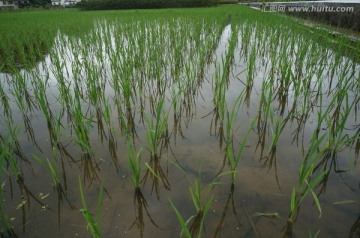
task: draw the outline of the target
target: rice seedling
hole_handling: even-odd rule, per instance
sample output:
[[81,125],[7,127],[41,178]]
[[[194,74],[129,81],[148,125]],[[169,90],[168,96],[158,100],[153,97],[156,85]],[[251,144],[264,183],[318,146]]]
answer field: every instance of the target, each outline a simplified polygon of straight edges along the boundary
[[235,146],[233,138],[230,141],[226,142],[225,153],[226,158],[232,174],[232,183],[235,183],[236,173],[236,169],[238,166],[240,159],[245,147],[247,140],[248,137],[255,123],[255,120],[253,120],[246,133],[240,144],[236,152],[235,150]]
[[253,79],[256,72],[256,49],[254,44],[251,49],[250,54],[248,58],[248,68],[246,85],[249,89],[250,88],[253,86]]
[[[204,226],[205,218],[212,204],[213,200],[213,196],[209,197],[206,202],[203,202],[201,187],[198,180],[190,188],[190,193],[192,201],[195,207],[196,213],[191,217],[185,221],[183,217],[171,200],[169,200],[172,207],[175,212],[180,224],[182,229],[181,234],[188,238],[193,237],[202,237]],[[192,220],[192,225],[188,229],[189,224]]]
[[49,104],[46,92],[46,81],[44,82],[42,78],[41,79],[39,75],[35,75],[38,76],[34,82],[33,81],[34,85],[33,85],[35,97],[46,119],[48,129],[49,128],[51,128],[52,124],[53,117],[50,105]]
[[40,158],[36,155],[33,155],[33,158],[39,163],[47,170],[48,170],[52,178],[53,185],[54,187],[59,186],[61,186],[60,179],[59,181],[58,173],[55,168],[53,164],[48,160],[50,159],[46,159],[46,162],[45,162]]
[[316,174],[314,170],[316,162],[323,154],[327,150],[327,146],[325,145],[320,152],[316,152],[326,135],[324,135],[318,139],[314,138],[314,136],[308,152],[304,161],[300,167],[299,172],[299,178],[298,185],[293,188],[291,198],[290,207],[289,222],[294,223],[296,219],[300,206],[300,205],[307,195],[307,194],[311,193],[315,203],[321,217],[322,211],[319,199],[314,190],[318,184],[324,177],[329,171],[324,171]]
[[[238,166],[241,156],[243,152],[249,135],[252,130],[254,125],[258,118],[254,118],[250,124],[245,135],[240,143],[238,149],[234,136],[235,132],[234,129],[237,128],[237,119],[240,107],[243,101],[244,95],[244,90],[239,96],[235,102],[231,111],[231,113],[227,112],[226,114],[225,129],[225,156],[227,160],[230,169],[233,185],[235,182],[236,174],[236,170]],[[236,150],[237,147],[237,152]]]
[[309,238],[317,238],[319,236],[320,232],[320,230],[318,230],[314,235],[310,230],[309,233]]
[[[269,163],[269,170],[272,166],[272,165],[276,159],[276,152],[277,146],[280,136],[286,125],[288,118],[281,122],[279,118],[273,119],[273,117],[271,117],[271,121],[276,124],[275,125],[272,131],[272,138],[270,142],[269,148],[267,153],[266,160],[264,163],[264,165],[267,163]],[[261,158],[264,159],[266,158]]]
[[98,198],[96,219],[96,221],[94,217],[88,209],[85,199],[84,193],[80,177],[78,179],[80,194],[81,199],[83,208],[80,211],[82,214],[87,223],[87,228],[90,232],[93,237],[96,238],[102,237],[101,226],[102,208],[103,196],[103,192],[104,190],[102,185],[100,188]]
[[1,100],[2,107],[4,114],[5,117],[11,117],[11,111],[9,102],[9,98],[7,94],[5,93],[4,88],[3,82],[0,81],[0,102]]
[[75,132],[77,138],[72,137],[72,140],[81,147],[83,151],[86,156],[90,156],[92,152],[90,139],[89,134],[92,121],[92,115],[90,115],[90,118],[86,118],[83,114],[82,111],[82,107],[80,101],[79,95],[76,92],[76,100],[75,104],[72,109],[72,114],[73,124],[74,122],[73,128]]
[[145,119],[148,129],[146,133],[146,138],[148,145],[148,149],[151,154],[151,157],[155,159],[160,159],[159,155],[161,155],[161,151],[158,150],[162,139],[167,138],[168,128],[168,112],[165,111],[164,106],[164,98],[161,98],[155,109],[155,112],[154,119],[150,119],[146,116],[145,115]]
[[134,146],[132,143],[133,142],[128,141],[127,146],[128,144],[129,160],[130,167],[133,173],[132,172],[131,180],[136,190],[138,190],[140,189],[140,185],[141,165],[141,159],[142,149],[140,149],[136,154]]

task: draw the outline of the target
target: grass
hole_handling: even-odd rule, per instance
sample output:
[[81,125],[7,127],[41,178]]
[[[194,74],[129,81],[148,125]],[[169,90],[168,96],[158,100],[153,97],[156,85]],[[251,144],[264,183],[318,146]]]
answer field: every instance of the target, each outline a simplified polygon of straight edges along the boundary
[[[177,173],[166,165],[172,158],[184,171],[190,171],[200,159],[197,152],[208,146],[203,152],[208,176],[231,174],[231,179],[220,175],[218,187],[227,182],[234,188],[243,185],[243,174],[238,172],[258,163],[268,170],[281,171],[289,169],[291,190],[284,188],[289,214],[288,233],[300,217],[301,206],[310,196],[320,214],[325,213],[329,203],[323,202],[327,181],[338,173],[338,165],[351,164],[348,169],[355,171],[360,145],[358,120],[360,86],[359,81],[360,72],[358,62],[346,52],[346,40],[323,31],[310,30],[287,17],[249,10],[243,6],[220,6],[215,8],[112,11],[85,12],[74,9],[58,11],[3,12],[0,23],[0,68],[4,73],[0,75],[0,107],[1,111],[0,136],[3,175],[18,181],[19,189],[30,202],[43,178],[31,175],[41,166],[47,170],[52,179],[47,182],[50,187],[64,188],[64,194],[73,201],[72,187],[66,187],[80,172],[91,181],[90,187],[98,183],[108,183],[129,168],[134,189],[135,224],[141,235],[146,236],[148,221],[158,227],[151,215],[154,201],[148,197],[155,187],[158,202],[182,189],[176,181]],[[218,219],[218,214],[210,214],[209,210],[215,203],[215,191],[210,189],[204,197],[204,182],[191,177],[188,198],[194,206],[195,213],[189,219],[184,218],[178,202],[168,204],[156,219],[170,210],[175,212],[184,236],[205,236],[205,219]],[[101,235],[101,208],[103,189],[99,190],[97,220],[88,209],[81,182],[79,181],[82,211],[90,232],[95,238]],[[15,194],[4,189],[1,195],[8,200]],[[120,195],[127,196],[127,180]],[[249,178],[256,190],[258,178]],[[108,191],[116,193],[120,185],[116,184]],[[284,177],[276,175],[278,186]],[[215,230],[209,226],[206,236]],[[153,183],[145,183],[151,175]],[[333,44],[334,40],[342,42],[338,46]],[[226,202],[235,200],[232,194]],[[262,235],[262,229],[252,227]],[[7,230],[11,229],[11,223],[6,223]],[[339,200],[354,200],[354,198],[340,198]],[[28,160],[34,153],[37,159]],[[22,228],[14,227],[14,233]],[[25,179],[31,185],[25,186]],[[217,228],[216,235],[222,230]]]

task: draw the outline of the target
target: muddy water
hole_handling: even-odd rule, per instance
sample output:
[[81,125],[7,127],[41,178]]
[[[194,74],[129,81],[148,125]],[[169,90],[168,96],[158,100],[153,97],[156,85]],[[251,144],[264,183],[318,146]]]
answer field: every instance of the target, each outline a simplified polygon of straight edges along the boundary
[[[359,232],[360,195],[358,158],[352,146],[344,147],[332,158],[322,160],[319,171],[328,168],[329,174],[316,189],[322,206],[321,219],[310,195],[302,202],[296,222],[291,227],[287,222],[290,209],[290,198],[292,190],[298,181],[298,172],[316,125],[318,106],[312,109],[304,125],[295,120],[286,124],[277,144],[275,156],[266,156],[274,126],[269,120],[269,130],[265,133],[264,152],[259,145],[259,132],[254,128],[250,134],[237,169],[235,184],[232,188],[230,176],[223,173],[229,170],[224,152],[224,144],[219,133],[219,123],[214,112],[214,74],[224,72],[222,61],[228,53],[231,35],[236,34],[237,42],[226,95],[226,100],[230,108],[244,88],[249,59],[242,52],[242,27],[234,28],[230,24],[225,26],[219,38],[211,60],[205,67],[205,75],[192,95],[186,94],[179,100],[182,110],[170,109],[171,89],[166,90],[169,130],[169,143],[162,152],[159,160],[152,159],[146,148],[142,155],[142,162],[147,164],[158,174],[155,178],[143,163],[141,177],[142,181],[141,194],[136,192],[130,180],[131,174],[125,136],[121,131],[114,101],[114,90],[109,82],[104,83],[106,96],[113,111],[110,120],[114,126],[112,131],[106,124],[102,130],[99,118],[92,118],[90,134],[93,155],[86,157],[79,146],[74,143],[75,134],[67,111],[63,110],[59,101],[58,77],[51,71],[41,71],[45,68],[54,68],[52,56],[48,56],[39,65],[40,76],[48,77],[47,95],[49,107],[55,115],[61,115],[62,129],[62,154],[56,153],[50,142],[46,119],[39,109],[28,110],[27,114],[32,127],[25,129],[23,118],[12,94],[14,75],[2,74],[0,79],[6,94],[9,98],[14,124],[21,128],[17,138],[23,155],[29,160],[28,164],[17,157],[23,182],[3,173],[1,179],[5,181],[4,192],[7,213],[11,218],[15,232],[21,237],[77,237],[91,237],[80,211],[82,207],[79,191],[78,177],[82,181],[89,210],[95,215],[99,189],[102,184],[105,190],[101,216],[103,237],[172,237],[180,234],[181,228],[169,201],[173,202],[186,220],[195,214],[188,186],[199,180],[205,201],[212,195],[214,200],[205,221],[204,237],[278,237],[282,236],[307,237],[310,231],[313,235],[320,229],[320,237],[351,237]],[[263,82],[267,77],[269,68],[264,66],[264,60],[257,54],[253,84],[246,102],[242,104],[234,134],[235,143],[240,143],[252,120],[258,113]],[[141,115],[140,101],[135,101],[131,107],[136,135],[134,139],[137,148],[146,147],[146,126]],[[68,79],[73,77],[75,56],[67,37],[59,34],[54,52],[65,51],[69,58],[62,67],[68,71]],[[61,182],[62,190],[55,189],[49,172],[33,158],[32,154],[54,161]],[[94,65],[106,65],[98,75],[100,80],[111,74],[111,59],[103,49],[104,64],[95,55],[92,61]],[[358,122],[357,113],[354,109],[346,121],[346,133],[354,136]],[[324,92],[332,88],[329,76],[330,63],[322,74]],[[294,91],[289,90],[284,115],[289,114],[294,101]],[[32,77],[29,72],[23,71],[29,92],[33,94]],[[256,216],[257,213],[278,213],[278,217]],[[0,131],[3,136],[9,134],[3,120]],[[348,99],[350,103],[358,97],[350,89]],[[146,97],[145,114],[150,115],[148,96]],[[27,134],[32,128],[37,146]],[[324,95],[324,105],[329,104],[332,98]],[[346,58],[341,58],[340,69],[348,62]],[[333,204],[343,200],[353,201],[345,204]],[[354,64],[353,70],[359,73],[359,65]],[[272,105],[275,109],[279,103],[275,98]],[[116,43],[111,39],[111,47],[116,49]],[[208,190],[208,186],[215,182],[216,186]],[[153,88],[148,88],[145,94],[149,94]],[[283,119],[278,110],[275,115]],[[311,82],[316,86],[316,76]],[[254,40],[255,32],[249,37]],[[328,58],[333,60],[331,51]],[[83,112],[87,112],[85,103]],[[89,106],[88,111],[94,110]]]

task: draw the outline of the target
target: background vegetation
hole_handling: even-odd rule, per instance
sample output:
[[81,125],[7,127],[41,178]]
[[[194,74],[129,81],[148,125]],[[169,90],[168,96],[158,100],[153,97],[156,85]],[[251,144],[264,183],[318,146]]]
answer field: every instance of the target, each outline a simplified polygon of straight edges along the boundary
[[102,1],[96,0],[92,0],[88,1],[83,1],[77,5],[81,10],[97,10],[120,9],[147,9],[168,8],[178,8],[201,7],[206,7],[215,5],[217,2],[217,0],[100,0]]

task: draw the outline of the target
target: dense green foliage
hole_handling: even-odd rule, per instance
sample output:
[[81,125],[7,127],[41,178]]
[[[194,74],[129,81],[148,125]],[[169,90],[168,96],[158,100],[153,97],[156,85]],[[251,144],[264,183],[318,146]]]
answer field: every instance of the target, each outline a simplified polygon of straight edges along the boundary
[[114,10],[115,9],[148,9],[171,8],[181,8],[202,7],[206,7],[211,6],[216,4],[216,0],[90,0],[86,1],[83,1],[77,5],[81,10],[106,10],[110,9]]
[[21,8],[29,8],[50,7],[51,5],[51,0],[30,0],[26,3],[19,3],[18,7]]

